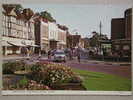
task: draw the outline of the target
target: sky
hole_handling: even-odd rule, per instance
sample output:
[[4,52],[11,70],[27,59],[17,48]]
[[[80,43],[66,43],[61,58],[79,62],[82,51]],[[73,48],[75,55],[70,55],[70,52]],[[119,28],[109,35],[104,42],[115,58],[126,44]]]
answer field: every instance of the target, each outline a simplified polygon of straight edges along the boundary
[[131,7],[128,5],[93,5],[89,5],[81,4],[83,5],[75,4],[23,4],[21,5],[25,8],[30,8],[35,12],[47,11],[51,13],[51,14],[56,20],[57,24],[66,25],[69,29],[69,30],[73,35],[76,32],[83,37],[91,37],[93,31],[99,32],[100,29],[99,28],[100,20],[102,24],[102,33],[107,35],[110,39],[111,33],[111,19],[114,18],[119,18],[124,17],[124,11]]

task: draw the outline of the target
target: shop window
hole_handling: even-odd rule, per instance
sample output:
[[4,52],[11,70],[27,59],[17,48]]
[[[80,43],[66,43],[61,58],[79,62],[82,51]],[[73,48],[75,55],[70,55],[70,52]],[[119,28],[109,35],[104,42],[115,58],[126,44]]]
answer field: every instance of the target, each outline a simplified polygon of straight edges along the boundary
[[131,48],[127,45],[124,45],[123,48],[123,50],[129,50]]
[[118,50],[120,49],[120,46],[119,45],[115,45],[115,49]]

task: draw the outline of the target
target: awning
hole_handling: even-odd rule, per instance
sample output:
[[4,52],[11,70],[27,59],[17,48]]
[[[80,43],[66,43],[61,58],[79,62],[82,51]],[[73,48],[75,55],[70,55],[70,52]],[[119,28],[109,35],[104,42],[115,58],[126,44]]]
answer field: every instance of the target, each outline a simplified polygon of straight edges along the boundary
[[41,47],[38,45],[33,44],[31,45],[27,45],[25,46],[37,47]]
[[20,47],[24,47],[27,46],[23,44],[18,42],[8,41],[6,42],[9,43],[11,45]]
[[49,41],[54,42],[59,42],[59,41],[54,39],[50,39]]
[[66,45],[66,43],[62,41],[58,42],[58,44]]
[[11,45],[6,41],[2,41],[1,44],[3,46],[13,46]]

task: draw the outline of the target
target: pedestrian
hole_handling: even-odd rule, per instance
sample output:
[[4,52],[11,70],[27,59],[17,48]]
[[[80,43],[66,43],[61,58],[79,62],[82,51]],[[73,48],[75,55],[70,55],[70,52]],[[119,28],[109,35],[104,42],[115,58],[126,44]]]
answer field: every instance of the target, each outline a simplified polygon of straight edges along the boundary
[[39,58],[41,58],[41,49],[39,49]]
[[77,49],[77,59],[80,64],[80,62],[81,52],[79,46]]
[[24,58],[25,54],[24,47],[22,47],[21,50],[21,54]]
[[49,50],[48,53],[48,59],[51,59],[51,50]]
[[30,51],[27,47],[26,49],[27,56],[29,59],[30,53]]
[[72,54],[72,49],[70,49],[69,52],[69,59],[72,60],[73,59]]

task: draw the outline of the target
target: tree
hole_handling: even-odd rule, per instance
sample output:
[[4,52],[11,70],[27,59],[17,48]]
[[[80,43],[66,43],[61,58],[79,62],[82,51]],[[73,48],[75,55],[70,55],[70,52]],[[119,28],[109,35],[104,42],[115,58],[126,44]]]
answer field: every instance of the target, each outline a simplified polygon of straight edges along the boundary
[[[14,10],[16,13],[20,13],[23,9],[22,5],[20,4],[4,4],[2,5],[4,9],[8,12],[10,12],[13,8]],[[14,9],[14,8],[15,8],[16,9]]]
[[34,12],[29,8],[25,8],[27,9],[23,9],[23,15],[25,16],[26,20],[29,20],[34,14]]
[[15,9],[16,13],[17,11],[21,12],[23,9],[23,8],[21,4],[14,4],[15,7],[16,5]]
[[49,12],[45,11],[41,12],[40,11],[40,16],[45,19],[46,19],[51,22],[56,22],[56,21]]
[[58,28],[62,29],[63,30],[68,31],[68,27],[64,25],[57,24]]
[[94,31],[93,33],[92,31],[93,35],[90,39],[90,46],[93,47],[98,47],[100,45],[100,41],[103,40],[108,40],[108,37],[106,35],[102,34],[101,35],[98,33]]

